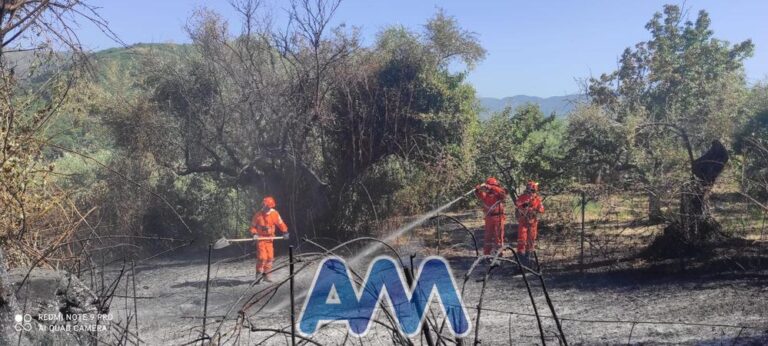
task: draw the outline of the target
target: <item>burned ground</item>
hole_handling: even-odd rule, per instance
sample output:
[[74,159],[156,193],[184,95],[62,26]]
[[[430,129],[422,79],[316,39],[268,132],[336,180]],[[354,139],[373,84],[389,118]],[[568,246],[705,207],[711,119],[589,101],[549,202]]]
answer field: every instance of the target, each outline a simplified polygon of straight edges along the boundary
[[[768,325],[765,314],[768,309],[768,270],[767,242],[758,240],[733,240],[706,258],[688,258],[684,260],[648,261],[638,255],[642,245],[659,227],[635,225],[622,231],[591,233],[586,242],[584,265],[580,265],[578,233],[544,229],[538,253],[545,284],[569,344],[765,344],[768,340]],[[256,283],[250,246],[240,246],[213,253],[210,277],[205,332],[224,344],[255,344],[280,345],[289,343],[290,333],[286,257],[279,258],[276,264],[278,280],[272,284]],[[202,336],[207,262],[205,249],[141,263],[136,269],[140,338],[148,344],[184,344],[198,339]],[[474,327],[463,344],[475,343],[475,331],[480,342],[485,345],[542,343],[529,293],[515,265],[506,261],[490,273],[484,292],[482,279],[488,263],[480,263],[466,281],[464,300]],[[453,222],[440,222],[440,242],[436,239],[435,220],[399,239],[394,244],[406,263],[412,254],[416,263],[426,255],[440,254],[449,259],[459,285],[476,258],[471,235]],[[383,313],[379,312],[380,322],[364,338],[349,337],[341,324],[326,325],[308,342],[326,345],[359,344],[392,344],[395,339]],[[546,343],[558,343],[558,332],[538,279],[529,273],[527,277],[542,324]],[[298,294],[305,291],[314,271],[319,249],[305,243],[298,257],[296,281]],[[469,213],[450,214],[464,224],[480,242],[482,238],[479,214]],[[112,304],[111,310],[119,322],[132,313],[132,304]],[[427,319],[439,326],[442,316],[435,306]],[[353,247],[338,250],[343,257],[355,252]],[[482,290],[481,319],[475,321]],[[454,344],[444,329],[442,343]],[[354,269],[363,274],[367,263],[359,263]],[[507,236],[514,240],[515,227],[509,226]],[[299,294],[296,304],[296,315],[304,300]],[[410,339],[415,345],[425,341],[422,336]],[[107,278],[120,269],[107,267]],[[238,312],[249,304],[242,315]]]

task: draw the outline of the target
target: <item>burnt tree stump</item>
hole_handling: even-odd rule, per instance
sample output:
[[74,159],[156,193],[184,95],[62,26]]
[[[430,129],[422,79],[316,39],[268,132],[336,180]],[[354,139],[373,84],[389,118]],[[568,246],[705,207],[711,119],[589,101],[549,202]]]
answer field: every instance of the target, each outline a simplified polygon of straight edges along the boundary
[[707,152],[697,159],[691,162],[691,179],[683,186],[680,198],[679,216],[667,226],[661,235],[654,240],[645,253],[646,257],[659,258],[670,258],[700,254],[706,252],[719,242],[726,239],[721,226],[711,215],[709,205],[709,197],[717,178],[721,173],[729,159],[729,155],[723,144],[715,139]]

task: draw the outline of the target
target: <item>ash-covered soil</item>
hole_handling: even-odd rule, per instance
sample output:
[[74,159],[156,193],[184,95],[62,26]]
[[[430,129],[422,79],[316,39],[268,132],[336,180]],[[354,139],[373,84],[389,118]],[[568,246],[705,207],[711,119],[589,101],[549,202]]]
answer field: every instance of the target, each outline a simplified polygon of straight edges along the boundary
[[[547,288],[569,344],[700,344],[705,345],[768,344],[768,270],[764,269],[768,261],[750,262],[719,266],[688,264],[684,272],[675,261],[651,265],[591,267],[583,274],[561,262],[549,261],[545,249],[541,259]],[[266,345],[289,344],[290,318],[286,283],[273,293],[273,289],[287,277],[287,268],[277,270],[275,284],[254,284],[254,262],[247,246],[215,253],[211,270],[205,333],[221,332],[221,344]],[[197,254],[156,260],[137,265],[138,307],[141,339],[152,345],[184,344],[200,338],[202,332],[206,270],[206,250],[200,250]],[[480,272],[474,273],[467,282],[464,300],[473,322],[473,329],[464,344],[472,344],[477,329],[482,345],[527,345],[541,343],[533,308],[523,280],[509,263],[493,271],[485,289],[479,326],[475,323],[482,284]],[[377,325],[363,338],[347,337],[343,325],[328,325],[311,340],[324,345],[346,344],[392,345],[393,335],[385,326]],[[528,275],[532,292],[548,342],[555,345],[557,332],[537,277]],[[473,259],[473,251],[452,251],[449,258],[459,286]],[[309,279],[316,268],[310,265],[297,278],[297,317]],[[115,298],[111,308],[116,319],[125,318],[125,308],[133,309],[132,303]],[[248,308],[240,318],[239,310],[254,297],[272,297],[267,307],[260,304],[267,298],[257,299],[260,303]],[[756,254],[765,254],[765,244],[757,244]],[[435,320],[440,321],[439,309],[434,308]],[[275,267],[285,264],[285,257],[281,257]],[[111,267],[107,273],[114,275],[118,268]],[[413,337],[412,342],[420,345],[420,337]]]

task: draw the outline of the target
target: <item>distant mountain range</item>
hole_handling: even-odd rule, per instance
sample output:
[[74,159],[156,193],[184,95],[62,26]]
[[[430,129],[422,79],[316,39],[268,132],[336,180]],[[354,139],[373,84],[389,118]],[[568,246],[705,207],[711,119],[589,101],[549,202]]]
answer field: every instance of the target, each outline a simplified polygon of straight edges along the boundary
[[538,104],[544,114],[549,115],[554,112],[560,117],[564,117],[574,108],[576,103],[585,99],[585,96],[581,94],[573,94],[562,96],[556,96],[544,98],[539,97],[522,95],[501,98],[479,97],[482,109],[480,116],[481,119],[487,119],[494,113],[501,111],[508,106],[515,108],[529,103]]

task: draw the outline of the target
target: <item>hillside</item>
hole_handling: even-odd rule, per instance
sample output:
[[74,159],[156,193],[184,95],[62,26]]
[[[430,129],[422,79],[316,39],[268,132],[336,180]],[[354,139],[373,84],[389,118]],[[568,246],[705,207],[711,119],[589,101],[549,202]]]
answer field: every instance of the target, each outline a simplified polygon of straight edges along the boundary
[[148,55],[163,56],[169,56],[184,53],[188,51],[190,47],[189,45],[166,43],[152,43],[150,44],[141,43],[123,47],[111,48],[99,51],[93,53],[92,57],[99,62],[104,62],[108,61],[115,62],[119,64],[132,64],[139,60],[143,57]]
[[189,52],[191,46],[188,45],[164,43],[160,44],[147,44],[141,43],[123,47],[111,48],[94,52],[90,56],[90,60],[95,72],[99,75],[98,81],[102,82],[103,74],[110,70],[127,72],[131,79],[141,80],[142,69],[142,65],[147,64],[155,65],[169,60],[173,61]]
[[[88,56],[89,70],[98,74],[102,73],[108,68],[113,68],[117,70],[125,70],[136,73],[139,65],[148,57],[164,59],[179,55],[188,52],[191,46],[179,44],[148,44],[140,43],[124,47],[118,47],[92,52]],[[59,52],[50,57],[38,56],[32,51],[10,51],[2,53],[2,59],[7,66],[13,69],[20,83],[27,85],[34,86],[50,77],[51,73],[61,69],[67,70],[72,62],[70,53],[64,52]],[[27,74],[35,61],[39,62],[47,59],[47,65],[43,65],[43,69],[38,71],[31,79]]]
[[528,103],[533,103],[539,105],[544,114],[550,115],[554,112],[559,116],[564,116],[573,109],[577,101],[584,99],[584,95],[578,94],[570,94],[572,95],[556,96],[544,98],[535,96],[519,95],[501,98],[481,97],[479,99],[483,109],[480,114],[481,119],[486,119],[493,113],[501,111],[508,106],[515,108]]

